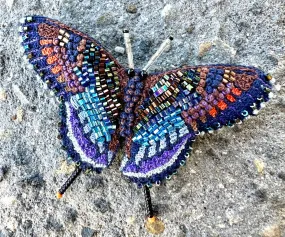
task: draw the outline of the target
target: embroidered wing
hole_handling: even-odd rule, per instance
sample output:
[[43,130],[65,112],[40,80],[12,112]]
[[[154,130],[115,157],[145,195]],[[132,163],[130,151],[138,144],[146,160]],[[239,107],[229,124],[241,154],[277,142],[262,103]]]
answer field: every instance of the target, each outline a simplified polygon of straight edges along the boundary
[[63,140],[63,144],[71,158],[75,161],[83,165],[83,168],[93,168],[98,170],[109,165],[114,156],[114,153],[118,147],[118,141],[116,131],[120,109],[121,109],[120,97],[121,89],[120,82],[125,81],[125,74],[124,69],[96,40],[55,20],[39,16],[31,16],[23,19],[21,23],[20,31],[20,36],[25,56],[39,76],[53,93],[60,98],[62,102],[61,107],[61,112],[62,121],[60,125],[60,132]]
[[225,126],[230,126],[236,122],[244,119],[249,115],[255,115],[262,106],[262,102],[266,102],[270,95],[271,86],[269,80],[272,78],[258,69],[250,67],[227,65],[212,65],[208,66],[185,67],[164,73],[148,76],[144,82],[144,87],[141,99],[138,103],[136,109],[136,118],[132,134],[128,140],[126,154],[122,163],[121,169],[124,174],[139,185],[158,183],[164,179],[170,177],[182,165],[184,165],[191,149],[191,145],[194,140],[196,135],[202,132],[209,132]]

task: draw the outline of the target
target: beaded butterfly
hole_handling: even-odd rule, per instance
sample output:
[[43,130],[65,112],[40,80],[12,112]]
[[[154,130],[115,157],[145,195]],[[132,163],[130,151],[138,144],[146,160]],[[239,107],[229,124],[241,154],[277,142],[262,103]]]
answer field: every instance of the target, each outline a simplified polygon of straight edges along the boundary
[[271,76],[256,68],[248,66],[222,65],[187,66],[166,72],[155,74],[148,74],[147,70],[156,59],[170,43],[171,37],[165,41],[143,70],[134,68],[130,40],[128,31],[124,31],[124,35],[129,65],[127,69],[120,65],[114,57],[98,42],[92,38],[55,20],[40,16],[28,16],[21,21],[20,36],[26,57],[38,75],[61,101],[60,110],[61,118],[60,129],[60,136],[69,157],[77,164],[77,168],[56,195],[60,199],[65,191],[82,171],[91,170],[99,173],[111,164],[119,149],[123,147],[124,155],[120,169],[123,174],[140,187],[144,187],[148,212],[147,228],[152,233],[163,232],[164,226],[154,215],[152,209],[149,188],[171,177],[179,167],[184,165],[191,151],[191,146],[197,135],[219,129],[224,126],[231,126],[235,123],[241,121],[250,115],[256,115],[258,111],[271,96],[271,92],[273,81]]

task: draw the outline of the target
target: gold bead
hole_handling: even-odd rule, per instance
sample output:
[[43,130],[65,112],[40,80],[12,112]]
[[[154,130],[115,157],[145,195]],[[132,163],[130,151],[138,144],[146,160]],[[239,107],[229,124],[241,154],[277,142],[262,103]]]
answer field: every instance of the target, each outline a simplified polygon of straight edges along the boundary
[[158,219],[158,218],[154,216],[155,217],[149,217],[146,222],[145,227],[149,233],[154,234],[160,234],[164,232],[165,227],[163,222]]
[[268,79],[266,80],[272,80],[272,75],[271,74],[267,74],[266,78]]
[[224,74],[224,78],[227,79],[229,79],[230,78],[228,74]]
[[63,195],[60,193],[58,191],[56,195],[58,199],[61,199]]

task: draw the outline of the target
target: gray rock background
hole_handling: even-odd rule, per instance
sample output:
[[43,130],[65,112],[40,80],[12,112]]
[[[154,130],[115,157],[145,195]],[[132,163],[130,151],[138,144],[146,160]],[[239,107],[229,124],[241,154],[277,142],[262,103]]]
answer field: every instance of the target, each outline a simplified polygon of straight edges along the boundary
[[93,36],[109,49],[123,65],[127,65],[127,56],[114,51],[116,46],[124,46],[123,41],[122,29],[129,28],[131,32],[136,67],[143,67],[164,38],[172,34],[175,39],[170,50],[162,56],[151,70],[166,70],[186,64],[233,63],[257,66],[272,73],[282,88],[259,115],[232,129],[227,128],[215,134],[198,138],[194,145],[194,151],[186,166],[179,171],[178,175],[165,185],[152,189],[153,202],[166,226],[166,230],[161,236],[183,237],[210,236],[253,237],[258,236],[269,237],[285,237],[285,70],[284,34],[285,16],[284,0],[201,0],[159,1],[143,0],[139,1],[83,0],[0,0],[0,184],[0,236],[115,236],[149,236],[144,227],[144,201],[142,191],[124,179],[118,171],[119,159],[101,175],[82,175],[68,191],[62,200],[56,200],[55,193],[66,178],[72,167],[63,162],[65,154],[57,137],[58,105],[35,79],[35,73],[27,67],[21,56],[17,33],[19,19],[24,16],[34,14],[47,16],[57,19]]

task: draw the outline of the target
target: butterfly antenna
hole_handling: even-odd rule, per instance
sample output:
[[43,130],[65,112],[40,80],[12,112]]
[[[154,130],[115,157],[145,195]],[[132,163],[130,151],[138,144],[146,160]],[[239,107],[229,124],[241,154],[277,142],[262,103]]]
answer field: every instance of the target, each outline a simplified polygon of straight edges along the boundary
[[82,170],[82,169],[80,166],[76,168],[71,175],[62,186],[57,193],[57,197],[58,199],[62,198],[62,197],[65,192],[75,180],[78,177]]
[[132,50],[131,42],[129,32],[128,30],[123,30],[124,35],[124,39],[126,50],[127,55],[128,59],[129,69],[134,69],[133,55]]
[[163,42],[160,46],[158,50],[156,52],[150,59],[147,63],[145,67],[142,69],[145,71],[147,71],[149,68],[163,52],[169,47],[171,42],[173,39],[173,37],[171,36]]
[[145,201],[147,212],[147,220],[145,226],[148,232],[152,234],[159,234],[163,232],[165,228],[163,222],[158,219],[154,214],[154,213],[151,200],[150,190],[148,186],[146,185],[144,185],[144,191]]

